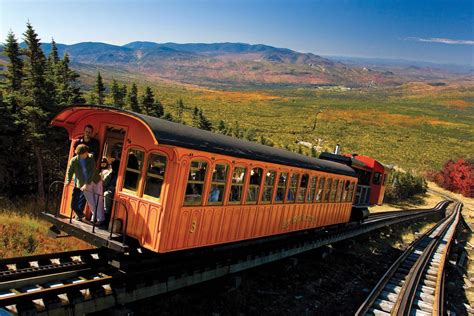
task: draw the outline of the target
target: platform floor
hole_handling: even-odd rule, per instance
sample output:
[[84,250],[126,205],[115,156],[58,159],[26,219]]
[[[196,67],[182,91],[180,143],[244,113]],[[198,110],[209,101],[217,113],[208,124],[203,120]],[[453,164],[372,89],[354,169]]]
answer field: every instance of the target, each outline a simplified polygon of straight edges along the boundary
[[78,221],[74,219],[70,223],[68,218],[60,216],[56,217],[52,214],[48,213],[42,213],[43,217],[54,225],[60,230],[66,232],[66,233],[99,247],[108,247],[123,252],[128,250],[128,246],[122,243],[123,238],[121,234],[113,233],[111,238],[110,231],[102,227],[100,228],[96,226],[94,232],[92,231],[93,226],[89,223]]

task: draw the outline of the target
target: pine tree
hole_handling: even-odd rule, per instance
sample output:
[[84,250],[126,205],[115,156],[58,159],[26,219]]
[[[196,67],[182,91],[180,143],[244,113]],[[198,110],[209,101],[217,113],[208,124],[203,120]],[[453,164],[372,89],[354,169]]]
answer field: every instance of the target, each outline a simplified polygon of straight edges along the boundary
[[158,117],[162,117],[164,114],[164,108],[162,104],[159,100],[155,100],[154,106],[155,116]]
[[111,92],[112,101],[112,105],[119,108],[123,108],[124,104],[124,100],[125,94],[124,96],[122,88],[120,88],[116,80],[114,79],[110,90]]
[[14,146],[16,138],[15,133],[16,129],[13,123],[13,118],[9,109],[8,104],[4,102],[2,90],[0,90],[0,146],[3,150],[0,151],[0,192],[7,192],[8,187],[12,181],[16,177],[12,174],[16,171],[12,167],[14,163],[14,159],[12,159],[12,155],[15,155],[16,152]]
[[177,110],[176,120],[179,122],[182,122],[182,118],[184,110],[185,107],[183,102],[182,99],[179,99],[177,102],[176,106]]
[[156,116],[155,114],[153,105],[154,103],[155,102],[153,93],[150,87],[147,86],[145,89],[145,92],[141,99],[142,108],[143,108],[145,114],[147,115]]
[[313,145],[311,148],[311,156],[316,158],[318,157],[316,149]]
[[217,130],[218,133],[225,135],[227,135],[227,127],[225,123],[225,121],[221,120],[220,119],[219,124]]
[[238,121],[236,122],[235,123],[233,129],[232,127],[231,135],[234,137],[242,139],[243,137],[243,132],[240,126]]
[[167,120],[173,122],[175,122],[175,120],[171,113],[167,112],[169,113],[165,113],[162,117],[162,119]]
[[7,36],[6,42],[3,50],[3,54],[8,58],[9,62],[7,65],[7,70],[4,74],[6,81],[6,86],[7,90],[11,92],[20,90],[22,86],[23,76],[24,78],[23,69],[23,59],[22,61],[19,45],[15,36],[11,30]]
[[68,54],[66,53],[61,61],[58,62],[57,67],[57,73],[58,81],[56,85],[56,89],[57,103],[61,105],[80,104],[85,102],[80,89],[80,85],[78,81],[79,77],[80,77],[78,73],[73,70],[69,67],[70,60]]
[[269,139],[262,135],[261,136],[260,134],[259,141],[261,144],[273,147],[274,145],[274,143]]
[[133,83],[128,97],[128,103],[130,110],[137,113],[141,113],[141,110],[138,101],[138,91],[137,87],[135,83]]
[[105,88],[100,72],[98,72],[98,73],[94,89],[95,94],[97,99],[97,103],[100,105],[103,105],[104,103]]
[[124,83],[120,89],[120,91],[122,98],[122,108],[126,108],[127,107],[126,102],[127,91],[127,87]]
[[244,136],[243,138],[250,141],[255,141],[256,135],[256,130],[252,128],[248,128],[250,129],[246,129],[243,136]]
[[202,110],[199,110],[199,124],[198,128],[205,130],[212,131],[212,125],[211,123],[203,113]]
[[193,110],[192,119],[192,126],[195,127],[199,128],[199,109],[195,106]]
[[24,126],[25,141],[29,144],[36,158],[37,181],[39,198],[44,200],[44,180],[43,157],[43,146],[50,117],[49,109],[54,108],[54,104],[52,99],[48,94],[49,90],[45,79],[46,59],[41,48],[40,40],[38,36],[30,23],[28,21],[27,28],[24,34],[24,40],[27,46],[24,52],[26,57],[25,64],[25,75],[24,88],[25,104],[22,108],[18,118],[17,123]]
[[55,64],[59,63],[59,58],[57,46],[53,38],[51,44],[51,49],[50,53],[48,57],[48,61],[53,64]]

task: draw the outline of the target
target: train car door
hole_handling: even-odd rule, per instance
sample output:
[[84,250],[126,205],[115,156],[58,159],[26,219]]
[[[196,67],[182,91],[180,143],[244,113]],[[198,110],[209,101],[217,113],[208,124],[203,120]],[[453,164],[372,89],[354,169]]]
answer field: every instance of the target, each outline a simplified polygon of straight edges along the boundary
[[[104,197],[106,216],[110,216],[112,214],[115,203],[113,203],[116,190],[119,167],[122,158],[122,154],[126,132],[126,129],[120,127],[107,125],[105,128],[105,133],[103,141],[101,160],[101,170],[100,171],[103,179],[105,178],[103,185],[104,185]],[[108,168],[102,169],[106,162]]]

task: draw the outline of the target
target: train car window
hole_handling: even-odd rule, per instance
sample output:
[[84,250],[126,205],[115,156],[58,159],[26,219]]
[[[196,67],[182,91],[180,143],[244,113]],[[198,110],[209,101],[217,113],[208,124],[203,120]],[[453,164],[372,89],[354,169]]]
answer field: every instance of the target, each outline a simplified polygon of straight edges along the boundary
[[317,177],[313,176],[310,181],[310,188],[306,198],[306,202],[310,203],[313,201],[316,191],[317,181]]
[[247,188],[247,193],[246,204],[256,204],[260,191],[260,187],[262,179],[263,172],[263,168],[253,168],[250,173],[250,177],[248,189]]
[[324,195],[323,202],[328,202],[329,200],[330,193],[332,185],[332,179],[330,178],[328,178],[324,188]]
[[274,189],[274,186],[276,178],[276,171],[272,170],[270,170],[266,173],[264,185],[264,190],[262,196],[261,203],[267,204],[272,202],[272,197]]
[[279,177],[275,199],[275,203],[283,203],[284,198],[286,190],[288,175],[288,173],[286,172],[282,172]]
[[294,203],[296,195],[296,191],[300,176],[300,175],[295,173],[291,175],[290,181],[290,185],[286,201],[288,203]]
[[204,182],[206,177],[207,166],[207,162],[198,160],[191,161],[191,162],[187,185],[186,190],[184,205],[201,205],[204,186]]
[[139,181],[140,181],[141,172],[144,158],[144,152],[140,150],[136,149],[130,149],[127,156],[127,162],[124,179],[123,189],[133,192],[137,195]]
[[382,182],[382,173],[376,172],[374,173],[373,184],[378,185],[380,185]]
[[227,164],[216,164],[213,171],[210,189],[209,188],[208,205],[222,205],[223,201],[223,197],[225,190],[225,186],[227,178],[228,166]]
[[309,181],[309,176],[308,174],[304,174],[301,178],[301,182],[298,191],[297,198],[297,202],[302,203],[304,202],[307,189]]
[[349,186],[348,194],[347,198],[347,202],[352,202],[353,200],[354,186],[355,188],[354,182],[351,182]]
[[323,198],[323,193],[325,182],[325,178],[323,177],[324,178],[320,178],[318,188],[317,187],[316,199],[315,197],[316,202],[321,202]]
[[159,199],[161,198],[162,185],[163,185],[166,168],[167,160],[166,156],[155,153],[151,153],[148,159],[146,180],[145,184],[144,193],[145,196],[151,197]]
[[347,180],[344,182],[344,186],[341,199],[341,202],[346,202],[348,198],[347,197],[349,192],[350,182],[351,181]]
[[330,202],[335,202],[336,192],[338,188],[338,184],[339,180],[337,179],[336,178],[333,182],[333,183],[330,193]]
[[242,199],[243,193],[243,188],[245,181],[246,170],[248,170],[244,167],[235,167],[232,176],[232,183],[229,198],[229,204],[240,204]]
[[344,187],[344,182],[345,181],[341,180],[340,179],[339,184],[336,197],[336,202],[342,202],[341,198],[342,198]]

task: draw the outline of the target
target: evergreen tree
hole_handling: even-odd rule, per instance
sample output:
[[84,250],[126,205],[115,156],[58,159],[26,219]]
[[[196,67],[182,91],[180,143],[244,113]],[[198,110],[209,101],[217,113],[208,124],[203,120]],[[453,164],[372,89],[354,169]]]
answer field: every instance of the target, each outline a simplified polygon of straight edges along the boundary
[[49,90],[45,79],[46,59],[41,48],[40,40],[38,36],[30,23],[28,21],[27,28],[24,34],[24,40],[27,46],[24,52],[26,57],[25,64],[25,76],[24,87],[25,105],[22,107],[18,117],[17,123],[24,126],[24,139],[28,143],[36,158],[36,164],[38,191],[40,199],[44,199],[43,145],[50,117],[50,113],[48,110],[54,107],[53,101],[48,93]]
[[142,108],[143,108],[145,114],[147,115],[156,116],[154,110],[154,106],[153,108],[154,102],[155,102],[153,93],[150,87],[147,86],[145,89],[145,92],[141,99]]
[[51,49],[50,53],[48,57],[48,62],[49,62],[55,65],[55,64],[59,63],[60,58],[59,60],[58,50],[56,44],[56,43],[53,38],[51,44]]
[[171,113],[167,112],[169,113],[165,113],[162,118],[162,119],[167,120],[173,122],[175,122],[175,120]]
[[193,110],[192,119],[192,126],[195,127],[199,128],[199,109],[195,106]]
[[119,86],[116,80],[114,78],[110,91],[111,91],[112,101],[113,106],[120,108],[123,108],[124,104],[124,100],[125,96],[123,89],[119,87]]
[[7,70],[4,74],[6,81],[6,87],[9,92],[18,91],[21,89],[24,75],[23,74],[23,59],[22,61],[19,45],[12,31],[10,31],[7,36],[6,42],[3,49],[3,54],[8,58],[9,62],[7,65]]
[[12,155],[16,154],[15,145],[15,141],[18,137],[15,137],[16,128],[13,122],[13,118],[11,114],[7,103],[4,102],[2,90],[0,90],[0,146],[2,149],[0,152],[0,192],[7,192],[8,187],[15,178],[15,168],[11,168],[14,164],[15,159],[12,159]]
[[154,107],[155,116],[158,117],[162,117],[164,114],[164,108],[162,104],[159,100],[155,100]]
[[126,101],[127,91],[127,87],[124,83],[120,89],[120,91],[122,98],[122,108],[126,108],[127,106]]
[[94,93],[95,93],[97,102],[99,105],[103,105],[104,104],[104,100],[105,88],[100,72],[98,72],[98,73],[94,89]]
[[234,127],[233,127],[231,132],[231,136],[242,139],[243,137],[243,131],[240,126],[238,122],[239,121],[235,122]]
[[58,80],[56,83],[56,93],[57,101],[58,105],[80,104],[85,102],[80,89],[80,85],[78,81],[79,77],[80,77],[78,73],[73,70],[69,67],[70,62],[69,55],[66,53],[61,61],[57,62],[57,76]]
[[199,124],[198,128],[205,130],[212,131],[212,125],[211,123],[203,113],[202,110],[199,110]]
[[60,103],[56,94],[59,89],[59,86],[61,83],[58,77],[58,68],[59,60],[57,48],[55,41],[52,38],[51,46],[51,50],[48,56],[46,64],[45,74],[45,78],[47,85],[48,90],[49,88],[48,94],[55,100],[55,104]]
[[269,139],[262,135],[260,135],[259,141],[261,144],[273,147],[274,145],[274,143]]
[[243,136],[244,136],[243,138],[250,141],[255,141],[256,137],[256,130],[252,128],[248,128],[250,129],[246,129]]
[[137,87],[135,83],[133,83],[128,97],[128,103],[130,110],[137,113],[141,113],[141,110],[138,101],[138,91]]
[[217,130],[218,133],[225,135],[227,135],[227,127],[224,121],[222,120],[220,120],[219,123]]
[[176,120],[181,123],[183,118],[182,118],[184,110],[184,104],[181,98],[177,102],[176,106],[177,110]]

